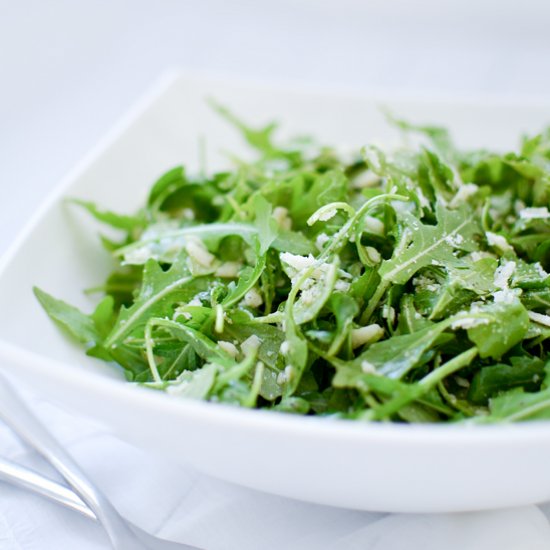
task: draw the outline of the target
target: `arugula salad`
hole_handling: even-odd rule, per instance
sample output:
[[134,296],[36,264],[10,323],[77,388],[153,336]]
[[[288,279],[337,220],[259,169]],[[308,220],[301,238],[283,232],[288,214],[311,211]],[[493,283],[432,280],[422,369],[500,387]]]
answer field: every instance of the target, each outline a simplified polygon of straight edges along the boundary
[[306,415],[319,415],[368,421],[427,422],[490,422],[550,418],[550,274],[550,130],[523,140],[517,151],[503,154],[484,150],[466,151],[456,148],[447,130],[391,120],[415,145],[387,150],[369,144],[352,154],[299,139],[281,147],[273,138],[275,125],[254,130],[224,108],[214,107],[238,129],[257,154],[253,162],[234,159],[230,171],[192,177],[181,165],[168,171],[154,183],[142,208],[133,215],[119,215],[82,200],[73,201],[101,222],[121,231],[119,240],[102,237],[103,245],[116,261],[116,268],[103,284],[87,292],[98,293],[98,307],[89,315],[35,287],[35,295],[51,318],[86,347],[88,355],[120,365],[129,381],[177,396]]

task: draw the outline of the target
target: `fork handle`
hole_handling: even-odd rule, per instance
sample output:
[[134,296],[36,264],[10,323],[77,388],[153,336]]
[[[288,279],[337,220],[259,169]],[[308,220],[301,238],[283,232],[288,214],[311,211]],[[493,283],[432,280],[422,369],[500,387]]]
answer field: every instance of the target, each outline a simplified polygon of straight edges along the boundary
[[4,458],[0,458],[0,480],[27,490],[40,495],[78,512],[90,519],[96,520],[95,515],[72,490],[30,469],[18,464]]
[[89,507],[103,526],[116,550],[140,550],[146,548],[130,529],[110,502],[100,490],[96,488],[72,458],[27,407],[16,391],[2,374],[0,374],[0,417],[18,436],[39,453],[58,471],[79,496]]

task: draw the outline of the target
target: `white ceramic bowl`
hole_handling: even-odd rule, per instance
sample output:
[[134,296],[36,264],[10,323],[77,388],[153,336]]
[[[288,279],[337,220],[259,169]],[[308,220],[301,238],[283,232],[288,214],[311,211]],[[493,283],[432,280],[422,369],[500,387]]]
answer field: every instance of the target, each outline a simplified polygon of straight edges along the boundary
[[527,504],[550,499],[550,423],[474,427],[368,424],[245,410],[221,405],[183,400],[127,385],[113,369],[86,356],[57,330],[39,307],[30,289],[34,284],[90,311],[92,303],[81,291],[100,282],[111,264],[96,240],[98,226],[61,201],[65,195],[94,200],[108,208],[131,212],[142,200],[150,183],[164,170],[181,162],[197,167],[200,136],[205,137],[211,169],[224,163],[220,150],[243,151],[240,139],[203,101],[211,95],[254,123],[283,120],[286,134],[309,133],[330,144],[359,146],[373,139],[392,143],[399,135],[386,124],[378,108],[383,102],[400,115],[417,122],[437,122],[451,127],[460,145],[504,147],[514,146],[520,131],[536,131],[550,120],[550,105],[531,102],[425,100],[365,97],[356,93],[287,89],[232,82],[173,76],[165,78],[159,86],[59,187],[3,261],[0,273],[0,310],[2,314],[0,353],[2,367],[33,385],[36,390],[77,411],[98,418],[126,440],[186,462],[207,473],[257,489],[314,502],[367,510],[419,512],[459,511]]

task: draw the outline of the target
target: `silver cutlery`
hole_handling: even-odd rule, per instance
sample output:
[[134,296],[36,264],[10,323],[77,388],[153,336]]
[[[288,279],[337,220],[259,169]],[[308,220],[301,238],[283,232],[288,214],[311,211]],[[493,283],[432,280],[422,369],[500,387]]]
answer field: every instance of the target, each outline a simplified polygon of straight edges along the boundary
[[29,491],[40,495],[80,513],[86,517],[95,520],[97,519],[95,515],[77,495],[70,489],[30,469],[6,459],[0,458],[0,480],[25,489]]
[[7,380],[0,373],[0,418],[24,441],[44,457],[61,475],[74,491],[73,495],[66,491],[59,491],[59,485],[49,480],[44,484],[43,478],[34,472],[17,470],[15,464],[5,462],[4,479],[18,477],[18,485],[31,489],[36,489],[36,482],[40,487],[40,493],[66,505],[70,503],[75,508],[84,513],[83,504],[87,506],[104,528],[115,550],[200,550],[195,547],[158,538],[148,533],[121,516],[101,490],[95,486],[72,458],[33,414]]

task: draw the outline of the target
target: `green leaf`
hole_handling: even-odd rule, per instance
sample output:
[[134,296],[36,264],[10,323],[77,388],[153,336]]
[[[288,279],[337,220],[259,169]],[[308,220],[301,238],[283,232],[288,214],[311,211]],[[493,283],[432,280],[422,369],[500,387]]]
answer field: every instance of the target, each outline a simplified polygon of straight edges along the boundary
[[422,316],[417,310],[415,306],[414,297],[411,295],[404,295],[401,300],[398,326],[400,334],[408,334],[417,332],[433,325],[433,322]]
[[280,230],[277,236],[271,245],[272,249],[282,252],[288,252],[299,255],[317,254],[318,250],[314,243],[311,241],[301,232]]
[[143,275],[143,280],[139,294],[131,307],[122,307],[115,325],[106,340],[105,345],[110,349],[128,335],[143,327],[151,317],[161,317],[172,316],[174,309],[174,302],[190,299],[197,293],[205,288],[207,281],[199,277],[194,277],[190,274],[183,258],[177,262],[166,272],[152,259],[145,264]]
[[283,391],[282,384],[278,381],[279,375],[284,369],[286,365],[280,354],[281,346],[285,340],[285,333],[271,325],[255,323],[239,312],[231,312],[229,316],[232,322],[225,323],[224,332],[220,335],[220,339],[240,344],[252,336],[256,336],[259,340],[259,345],[257,357],[266,367],[262,380],[260,395],[271,402],[282,395]]
[[[350,332],[353,325],[353,321],[359,312],[359,307],[356,301],[350,296],[339,292],[335,292],[331,296],[329,305],[336,319],[336,328],[329,351],[331,355],[337,354],[341,347],[349,338]],[[348,353],[351,351],[349,347],[350,343],[348,340]]]
[[448,266],[449,280],[449,284],[455,289],[469,290],[479,295],[486,295],[496,290],[494,282],[495,272],[498,266],[498,261],[492,257],[484,257],[477,260],[472,260],[468,258],[464,258],[464,264],[457,266]]
[[325,264],[326,269],[323,273],[322,278],[318,279],[311,278],[304,281],[304,285],[308,283],[307,288],[303,288],[298,299],[290,308],[294,321],[298,326],[314,319],[319,313],[332,294],[338,275],[338,263],[336,260],[331,264]]
[[179,397],[192,399],[203,400],[209,396],[210,392],[213,387],[218,369],[214,364],[206,364],[201,369],[194,371],[183,371],[176,380],[168,383],[165,387],[166,391],[170,394]]
[[256,149],[267,156],[271,156],[277,153],[278,149],[273,144],[272,139],[272,135],[276,127],[276,123],[271,123],[259,129],[254,129],[248,126],[226,107],[218,103],[212,99],[209,99],[210,106],[214,109],[224,118],[239,130],[240,130],[248,143]]
[[183,166],[177,166],[164,173],[153,185],[149,193],[147,203],[150,208],[158,209],[164,200],[171,194],[186,184],[185,170]]
[[532,389],[538,389],[543,378],[544,374],[544,363],[541,359],[534,357],[515,357],[511,359],[511,365],[503,364],[482,367],[473,377],[468,394],[468,398],[474,403],[479,404],[483,404],[487,403],[488,399],[500,392],[506,391],[516,387],[525,387]]
[[144,222],[141,216],[131,216],[119,214],[109,211],[99,209],[93,202],[76,199],[71,199],[71,202],[87,210],[95,219],[112,227],[129,232],[141,228]]
[[201,332],[181,323],[167,319],[154,319],[153,317],[152,321],[156,327],[160,327],[169,332],[182,341],[188,343],[200,357],[207,361],[219,361],[233,363],[233,358],[213,341]]
[[296,326],[292,325],[286,330],[286,341],[288,345],[288,351],[286,355],[290,369],[287,370],[287,381],[285,395],[288,396],[293,394],[296,390],[303,376],[308,360],[308,346],[306,341]]
[[125,267],[110,274],[103,285],[85,290],[87,294],[92,294],[101,292],[110,295],[114,301],[114,306],[117,310],[122,305],[129,305],[132,301],[135,294],[139,289],[142,279],[142,268],[138,266],[125,266]]
[[526,308],[535,310],[537,309],[541,309],[545,310],[550,309],[550,287],[549,289],[539,290],[530,290],[526,292],[521,295],[521,300]]
[[[336,362],[336,374],[332,382],[335,388],[355,388],[365,395],[375,393],[385,398],[389,398],[395,395],[407,395],[414,392],[414,386],[401,381],[370,373],[365,373],[342,362]],[[431,409],[448,415],[452,415],[452,410],[446,406],[436,392],[432,391],[423,394],[415,398],[418,402],[431,408]]]
[[100,335],[103,340],[111,331],[115,321],[115,302],[112,296],[105,296],[97,306],[94,312],[92,313],[91,318],[99,335]]
[[489,405],[490,415],[487,420],[509,421],[507,422],[541,419],[546,419],[550,418],[550,388],[540,392],[530,393],[524,392],[521,388],[517,388],[490,400]]
[[262,195],[256,195],[254,198],[253,204],[255,215],[255,224],[258,230],[259,250],[259,255],[264,255],[278,236],[278,227],[276,222],[272,216],[272,206]]
[[120,248],[115,252],[116,256],[124,259],[125,264],[136,265],[142,265],[152,259],[158,261],[168,260],[167,263],[171,263],[180,253],[184,248],[190,237],[198,238],[204,240],[214,238],[218,240],[224,237],[232,235],[240,236],[248,244],[254,247],[258,234],[258,229],[250,224],[235,222],[216,223],[183,227],[175,229],[165,224],[151,225],[142,235],[138,241]]
[[264,270],[266,263],[266,255],[264,254],[257,259],[256,265],[254,268],[248,267],[244,268],[240,273],[238,283],[234,289],[226,296],[222,302],[222,305],[226,308],[230,307],[241,300],[245,295],[248,292],[255,286]]
[[511,279],[511,285],[514,287],[518,287],[526,289],[541,289],[550,290],[550,275],[544,271],[539,263],[528,263],[519,259],[514,262],[516,262],[516,267]]
[[498,359],[522,340],[525,336],[529,327],[529,317],[527,311],[518,299],[514,298],[510,303],[503,302],[490,304],[476,308],[476,315],[480,315],[479,322],[472,327],[467,329],[468,337],[478,347],[481,358],[489,357]]
[[422,361],[423,356],[429,349],[435,345],[439,337],[451,324],[452,320],[445,320],[410,334],[395,335],[386,340],[374,343],[353,362],[360,369],[374,369],[378,373],[393,379],[401,378]]
[[449,167],[434,153],[426,149],[423,151],[422,162],[420,166],[420,172],[424,171],[426,179],[433,190],[433,196],[442,196],[449,201],[455,194],[457,189],[456,187],[454,174],[450,167]]
[[431,125],[416,125],[399,118],[394,117],[389,111],[385,112],[388,121],[396,126],[406,132],[413,132],[422,134],[429,138],[440,154],[444,154],[448,158],[453,158],[456,156],[457,152],[449,132],[449,130],[443,127]]
[[307,226],[307,221],[313,213],[321,207],[334,202],[346,201],[348,194],[348,187],[349,183],[347,178],[341,170],[333,170],[322,174],[308,173],[299,175],[288,182],[291,192],[290,202],[288,204],[288,208],[293,222],[293,227],[304,230]]
[[37,287],[32,288],[35,295],[46,312],[53,321],[66,333],[70,335],[82,343],[87,344],[100,341],[101,338],[91,317],[81,312],[79,309],[53,297]]
[[471,251],[477,248],[474,237],[481,232],[473,212],[466,207],[453,211],[446,209],[438,203],[436,207],[437,225],[433,226],[423,224],[415,217],[406,213],[403,214],[408,244],[389,260],[383,261],[378,273],[384,281],[396,284],[404,284],[420,269],[429,265],[460,266],[462,261],[453,253],[457,250]]

